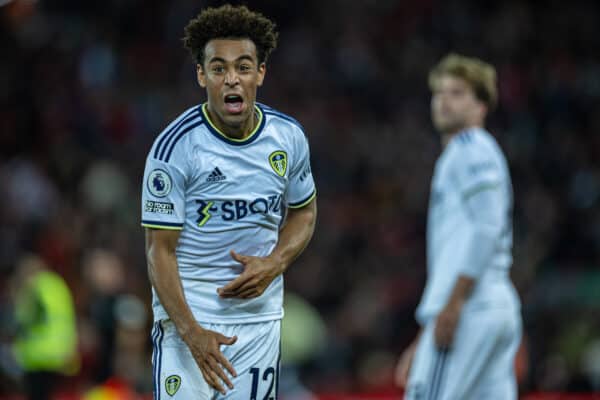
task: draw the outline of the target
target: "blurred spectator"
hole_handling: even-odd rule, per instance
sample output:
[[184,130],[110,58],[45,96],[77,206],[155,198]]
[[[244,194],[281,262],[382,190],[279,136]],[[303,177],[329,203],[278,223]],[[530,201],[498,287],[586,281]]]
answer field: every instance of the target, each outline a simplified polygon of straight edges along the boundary
[[89,390],[82,396],[82,400],[141,400],[141,396],[140,396],[134,392],[128,383],[117,378],[110,378],[108,381]]
[[281,327],[281,358],[279,388],[282,397],[289,400],[312,400],[317,398],[302,382],[300,376],[302,369],[311,362],[317,359],[326,342],[326,327],[317,310],[298,295],[288,290],[285,294],[284,301],[285,315]]
[[83,270],[85,280],[90,291],[89,296],[88,316],[91,323],[97,331],[96,339],[99,341],[95,350],[97,358],[94,369],[93,378],[96,383],[102,383],[114,375],[115,358],[118,353],[116,344],[117,334],[117,306],[119,298],[123,291],[125,285],[122,261],[115,253],[101,249],[90,250],[84,259]]
[[77,337],[75,325],[75,314],[70,290],[60,276],[49,270],[42,260],[35,256],[27,256],[19,261],[14,278],[15,308],[15,316],[17,327],[17,333],[14,345],[14,349],[17,361],[24,372],[24,388],[29,400],[49,400],[60,374],[76,374],[78,366],[77,352]]
[[582,370],[586,376],[592,387],[595,392],[600,392],[600,339],[595,339],[586,346],[586,350],[583,351],[583,356],[581,361],[582,367],[581,365]]
[[111,352],[114,354],[112,376],[96,386],[88,390],[83,396],[83,400],[137,400],[142,398],[140,393],[150,393],[152,389],[152,372],[146,356],[148,317],[145,307],[141,300],[131,295],[121,295],[116,300],[114,306],[114,314],[116,326],[114,348]]
[[115,313],[117,325],[116,330],[114,369],[113,375],[122,379],[126,382],[138,393],[150,393],[152,389],[152,368],[146,357],[146,349],[148,341],[148,330],[149,322],[148,313],[142,301],[133,295],[123,295],[118,297],[115,306]]

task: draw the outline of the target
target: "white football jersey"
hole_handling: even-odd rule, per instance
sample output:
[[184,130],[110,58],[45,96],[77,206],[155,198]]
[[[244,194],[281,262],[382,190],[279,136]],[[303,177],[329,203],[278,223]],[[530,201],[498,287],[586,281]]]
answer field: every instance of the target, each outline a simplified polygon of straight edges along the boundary
[[[465,307],[519,307],[518,297],[510,280],[509,272],[512,262],[512,186],[507,163],[501,150],[494,138],[484,129],[473,128],[454,136],[450,141],[437,161],[432,179],[427,231],[427,283],[417,313],[417,319],[423,324],[437,315],[446,304],[459,274],[475,278],[476,283]],[[479,221],[481,213],[493,217],[487,227]]]
[[[278,242],[279,229],[287,208],[300,208],[311,202],[316,195],[316,191],[310,167],[308,141],[297,120],[261,104],[256,104],[255,109],[259,122],[248,137],[238,140],[227,137],[216,128],[208,118],[205,103],[189,109],[171,123],[156,139],[147,157],[143,181],[142,198],[142,227],[182,230],[176,251],[178,266],[186,300],[198,322],[227,324],[265,321],[283,318],[283,276],[277,277],[260,297],[252,299],[223,299],[218,296],[217,289],[234,279],[243,271],[242,266],[231,258],[230,249],[242,255],[265,256],[270,254]],[[155,321],[169,318],[153,290],[153,310]]]

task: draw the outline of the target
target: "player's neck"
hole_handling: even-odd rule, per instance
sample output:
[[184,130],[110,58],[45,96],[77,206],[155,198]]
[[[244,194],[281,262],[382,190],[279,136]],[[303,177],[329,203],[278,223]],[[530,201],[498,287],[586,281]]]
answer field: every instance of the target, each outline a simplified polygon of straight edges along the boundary
[[212,111],[210,105],[207,105],[206,111],[213,126],[223,134],[228,137],[239,140],[248,137],[254,130],[259,120],[256,112],[252,112],[248,118],[238,125],[232,125],[226,124],[223,120],[219,118],[217,114]]
[[481,129],[483,125],[479,124],[470,124],[464,126],[447,131],[441,133],[441,140],[442,148],[445,148],[454,137],[470,129]]

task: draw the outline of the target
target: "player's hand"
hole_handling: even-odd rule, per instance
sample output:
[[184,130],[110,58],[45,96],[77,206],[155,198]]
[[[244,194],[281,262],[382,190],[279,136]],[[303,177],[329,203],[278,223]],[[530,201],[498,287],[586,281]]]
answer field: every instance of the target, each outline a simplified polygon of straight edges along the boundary
[[236,377],[237,373],[229,362],[225,357],[220,350],[220,345],[232,345],[237,341],[237,337],[227,337],[217,332],[204,329],[199,326],[182,339],[188,346],[206,382],[215,389],[224,395],[226,393],[222,383],[225,383],[229,389],[233,389],[233,385],[230,380],[225,371],[226,369],[232,377]]
[[224,298],[240,298],[245,299],[257,297],[261,295],[275,278],[283,272],[283,268],[279,263],[268,257],[261,257],[241,255],[232,250],[230,253],[233,259],[243,265],[244,271],[235,279],[217,290],[218,294]]
[[401,356],[396,368],[394,378],[396,385],[402,388],[406,388],[408,383],[409,372],[411,367],[414,356],[416,349],[416,345],[418,340],[415,340],[409,347],[405,349]]
[[460,316],[461,306],[449,302],[444,308],[437,317],[434,331],[435,343],[440,350],[448,350],[452,346],[454,335]]

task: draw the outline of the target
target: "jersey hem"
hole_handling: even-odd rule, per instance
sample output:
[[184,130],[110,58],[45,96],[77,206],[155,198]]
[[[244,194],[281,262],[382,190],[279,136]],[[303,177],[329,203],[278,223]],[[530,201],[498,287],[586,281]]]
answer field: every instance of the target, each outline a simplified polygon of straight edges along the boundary
[[[513,310],[519,312],[521,311],[521,306],[520,302],[512,304],[507,302],[482,301],[470,304],[466,304],[463,308],[463,312],[468,313],[474,312],[474,313],[483,311],[496,309]],[[433,320],[435,320],[444,307],[440,307],[439,309],[433,309],[417,312],[415,318],[419,325],[424,326]]]
[[[218,317],[212,318],[205,315],[201,317],[195,314],[194,317],[199,324],[219,324],[226,325],[247,324],[264,322],[283,319],[284,313],[283,311],[279,312],[252,316],[243,317],[239,316],[223,317]],[[166,312],[154,312],[154,322],[165,320],[170,318]]]

